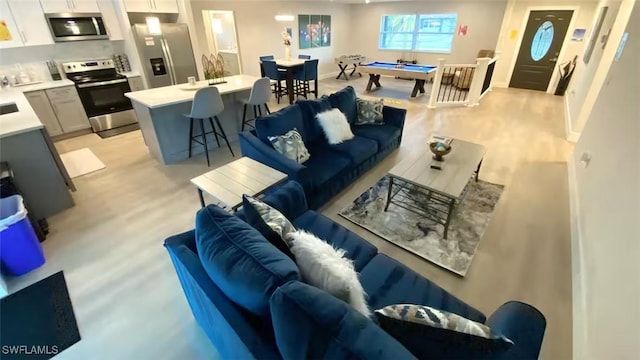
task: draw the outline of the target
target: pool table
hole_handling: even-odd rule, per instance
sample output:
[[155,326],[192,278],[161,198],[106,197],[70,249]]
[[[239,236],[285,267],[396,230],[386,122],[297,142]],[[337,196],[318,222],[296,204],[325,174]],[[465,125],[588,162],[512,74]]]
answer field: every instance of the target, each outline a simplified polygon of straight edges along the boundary
[[[375,62],[363,64],[358,69],[363,73],[369,73],[369,81],[366,89],[368,93],[371,91],[374,84],[376,89],[381,87],[380,80],[381,75],[387,75],[397,77],[407,78],[415,80],[415,84],[412,92],[411,97],[416,97],[418,92],[425,93],[424,85],[426,81],[433,81],[436,71],[436,66],[416,64],[402,64],[386,62]],[[401,64],[401,68],[397,66]]]

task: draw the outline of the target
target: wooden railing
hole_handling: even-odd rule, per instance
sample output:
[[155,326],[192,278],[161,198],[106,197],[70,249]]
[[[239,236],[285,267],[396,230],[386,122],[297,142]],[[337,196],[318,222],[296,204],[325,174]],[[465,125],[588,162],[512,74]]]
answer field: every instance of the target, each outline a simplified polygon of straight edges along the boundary
[[492,77],[497,57],[492,58],[478,58],[475,64],[445,64],[445,59],[439,59],[429,102],[429,107],[434,108],[442,106],[460,105],[467,106],[477,106],[480,100],[491,88]]

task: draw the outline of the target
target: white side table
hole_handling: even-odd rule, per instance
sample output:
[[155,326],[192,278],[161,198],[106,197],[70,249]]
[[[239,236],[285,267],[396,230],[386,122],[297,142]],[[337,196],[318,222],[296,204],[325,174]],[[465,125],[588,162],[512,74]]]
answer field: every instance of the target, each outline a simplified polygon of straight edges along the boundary
[[281,172],[247,157],[243,157],[225,165],[194,178],[190,180],[197,188],[201,206],[205,208],[204,193],[215,199],[219,207],[236,211],[242,204],[242,195],[246,194],[254,197],[262,194],[268,189],[273,186],[283,182],[287,179],[287,174]]

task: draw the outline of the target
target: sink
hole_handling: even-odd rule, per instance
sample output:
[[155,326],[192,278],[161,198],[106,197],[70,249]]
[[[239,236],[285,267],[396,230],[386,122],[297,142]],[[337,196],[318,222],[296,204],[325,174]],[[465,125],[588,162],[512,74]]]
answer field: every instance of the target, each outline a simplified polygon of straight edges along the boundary
[[8,114],[18,112],[19,110],[16,104],[14,103],[8,103],[10,104],[6,104],[0,105],[0,115]]

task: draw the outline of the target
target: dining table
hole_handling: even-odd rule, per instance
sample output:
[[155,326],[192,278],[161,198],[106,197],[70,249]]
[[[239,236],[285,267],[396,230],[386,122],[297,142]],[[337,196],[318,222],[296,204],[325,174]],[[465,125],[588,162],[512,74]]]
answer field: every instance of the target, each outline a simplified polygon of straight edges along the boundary
[[294,59],[296,58],[288,59],[280,58],[275,60],[276,64],[279,69],[283,69],[286,73],[285,81],[289,102],[289,104],[293,104],[295,98],[294,87],[294,81],[293,77],[296,70],[302,69],[304,67],[305,59]]

